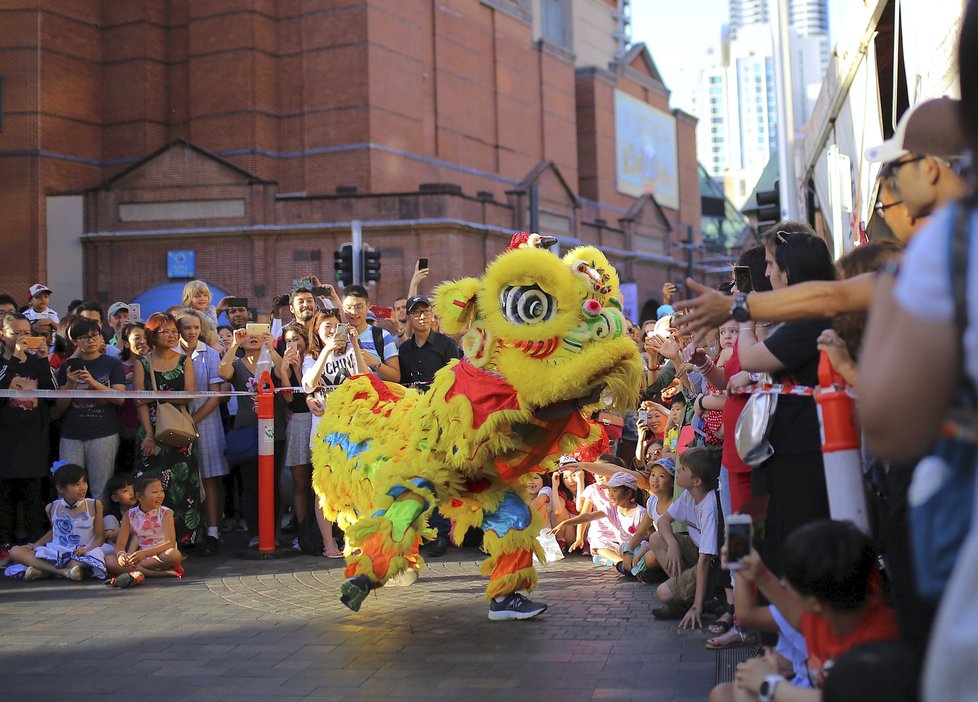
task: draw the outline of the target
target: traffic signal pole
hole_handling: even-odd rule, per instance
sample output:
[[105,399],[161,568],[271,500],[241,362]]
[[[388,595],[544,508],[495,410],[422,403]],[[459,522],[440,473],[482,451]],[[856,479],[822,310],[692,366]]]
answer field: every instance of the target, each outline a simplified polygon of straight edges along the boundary
[[362,272],[360,262],[362,258],[361,252],[363,247],[361,221],[359,220],[352,220],[351,225],[352,235],[353,259],[353,268],[352,272],[353,284],[363,284],[361,277]]

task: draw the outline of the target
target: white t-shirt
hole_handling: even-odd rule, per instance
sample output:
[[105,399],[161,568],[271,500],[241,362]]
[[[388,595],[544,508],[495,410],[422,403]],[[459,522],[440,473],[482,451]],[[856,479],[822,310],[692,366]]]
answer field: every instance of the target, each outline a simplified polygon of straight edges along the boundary
[[[908,245],[894,289],[894,298],[903,310],[915,317],[925,320],[946,322],[954,320],[954,304],[949,265],[949,235],[954,228],[957,215],[957,205],[944,208],[937,212]],[[966,287],[969,323],[964,335],[965,369],[972,382],[978,387],[978,211],[972,211],[968,221],[971,240],[969,249],[968,278]]]
[[[328,356],[321,374],[321,380],[324,385],[338,385],[345,379],[356,374],[356,361],[355,348],[348,343],[346,351],[343,355],[337,356],[334,352]],[[303,376],[314,365],[315,359],[307,354],[303,359],[302,370]]]
[[608,520],[615,531],[618,541],[623,544],[627,544],[634,535],[646,514],[646,509],[640,505],[635,507],[630,515],[625,515],[621,508],[613,507],[606,513]]
[[687,525],[689,536],[698,547],[701,554],[718,555],[719,551],[717,545],[717,518],[716,514],[717,500],[713,491],[708,492],[700,502],[696,503],[689,491],[684,490],[678,498],[674,500],[668,511],[674,520],[682,522]]
[[50,308],[48,308],[40,312],[35,311],[29,306],[23,313],[26,318],[31,321],[35,321],[38,319],[50,319],[57,325],[60,321],[58,313]]
[[654,494],[650,494],[646,506],[646,512],[652,520],[654,525],[656,525],[661,517],[664,516],[665,512],[659,512],[658,507],[658,497]]

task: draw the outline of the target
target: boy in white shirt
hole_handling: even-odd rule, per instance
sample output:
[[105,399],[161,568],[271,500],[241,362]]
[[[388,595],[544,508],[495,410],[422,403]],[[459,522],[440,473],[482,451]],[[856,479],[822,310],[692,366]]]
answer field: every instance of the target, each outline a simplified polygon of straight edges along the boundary
[[45,284],[37,283],[29,288],[30,297],[30,305],[23,313],[31,322],[44,318],[51,319],[55,324],[59,324],[59,315],[48,307],[48,302],[52,291]]
[[[657,530],[650,540],[650,547],[670,579],[658,586],[657,596],[664,606],[652,611],[658,619],[682,618],[680,628],[701,627],[701,614],[707,592],[711,559],[719,555],[716,489],[720,465],[720,453],[710,448],[695,447],[688,450],[681,456],[675,478],[676,484],[684,490],[657,523]],[[686,524],[689,534],[674,534],[672,528],[674,520]]]

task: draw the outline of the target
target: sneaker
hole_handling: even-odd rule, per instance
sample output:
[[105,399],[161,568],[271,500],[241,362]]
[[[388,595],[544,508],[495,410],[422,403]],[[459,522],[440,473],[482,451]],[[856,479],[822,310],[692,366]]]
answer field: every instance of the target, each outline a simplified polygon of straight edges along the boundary
[[24,581],[34,581],[48,577],[48,574],[32,566],[28,566],[24,573]]
[[367,576],[363,575],[359,575],[349,579],[342,583],[340,588],[341,592],[341,603],[348,607],[351,611],[358,612],[363,602],[373,588],[373,584]]
[[69,569],[66,578],[76,582],[80,582],[84,576],[84,572],[82,566],[76,565]]
[[240,518],[238,521],[237,526],[235,530],[238,532],[248,532],[248,526],[244,518]]
[[208,535],[201,541],[198,550],[199,555],[203,557],[208,557],[216,555],[219,550],[219,543],[217,538]]
[[238,521],[233,517],[228,517],[224,519],[219,531],[226,533],[233,531],[236,527]]
[[413,584],[418,580],[419,574],[417,570],[409,567],[405,570],[389,578],[385,584],[385,587],[396,587],[409,586]]
[[492,621],[515,620],[522,620],[532,618],[546,611],[548,605],[533,602],[519,593],[512,593],[499,602],[495,598],[490,601],[488,617]]
[[122,589],[137,586],[144,582],[145,577],[142,572],[124,573],[116,577],[106,581],[106,585]]
[[257,547],[259,543],[259,537],[255,536],[249,539],[247,547],[250,548],[257,548]]

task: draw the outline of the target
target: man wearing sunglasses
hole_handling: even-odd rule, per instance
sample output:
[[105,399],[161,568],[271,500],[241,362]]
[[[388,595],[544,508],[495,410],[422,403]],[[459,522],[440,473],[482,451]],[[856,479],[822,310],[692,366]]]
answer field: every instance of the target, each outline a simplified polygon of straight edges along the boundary
[[[941,207],[967,194],[967,185],[953,169],[967,146],[959,114],[960,102],[947,97],[922,102],[903,115],[891,139],[864,152],[868,161],[886,163],[881,171],[882,187],[876,210],[888,218],[896,218],[902,208],[912,220],[911,231],[905,232],[907,239],[923,225],[922,220]],[[868,310],[876,287],[876,275],[869,273],[841,281],[813,281],[770,292],[752,294],[740,303],[692,280],[689,285],[698,297],[673,305],[688,311],[682,322],[683,332],[693,332],[699,338],[731,317],[744,321],[787,321]]]

